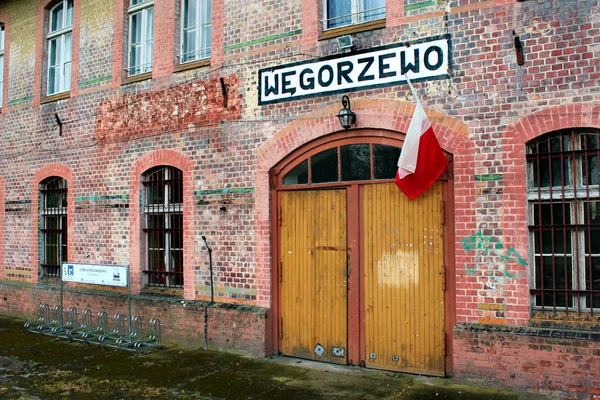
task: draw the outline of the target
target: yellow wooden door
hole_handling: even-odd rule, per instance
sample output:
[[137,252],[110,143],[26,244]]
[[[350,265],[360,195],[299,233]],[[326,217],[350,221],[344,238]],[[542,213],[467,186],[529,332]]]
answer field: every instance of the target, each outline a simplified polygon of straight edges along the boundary
[[347,349],[347,251],[346,190],[307,191],[280,192],[281,217],[280,242],[280,264],[281,331],[281,349],[283,354],[303,358],[345,364]]
[[436,182],[429,190],[412,202],[393,184],[364,185],[363,200],[364,258],[365,330],[366,363],[369,367],[434,375],[444,375],[444,307],[443,278],[444,249],[441,202],[442,198],[442,182]]

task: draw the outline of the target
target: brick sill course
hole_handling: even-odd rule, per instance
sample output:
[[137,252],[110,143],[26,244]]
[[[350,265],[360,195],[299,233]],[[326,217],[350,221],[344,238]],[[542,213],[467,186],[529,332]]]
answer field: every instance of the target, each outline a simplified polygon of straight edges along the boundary
[[460,336],[460,332],[485,333],[489,333],[512,334],[517,336],[536,337],[541,338],[562,339],[581,340],[600,341],[600,332],[594,331],[574,330],[538,327],[532,326],[515,326],[499,325],[472,323],[460,323],[455,326],[454,332]]

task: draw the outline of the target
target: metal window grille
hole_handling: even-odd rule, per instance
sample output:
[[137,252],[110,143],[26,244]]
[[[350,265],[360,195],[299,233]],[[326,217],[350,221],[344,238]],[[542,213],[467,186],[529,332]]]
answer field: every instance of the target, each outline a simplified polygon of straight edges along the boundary
[[40,234],[41,254],[40,271],[43,277],[55,278],[59,278],[59,269],[61,263],[67,261],[67,181],[59,177],[51,177],[46,179],[41,183],[39,188],[40,196],[39,206],[40,222]]
[[182,171],[172,167],[160,166],[147,171],[143,176],[144,198],[144,210],[146,249],[146,269],[142,271],[146,277],[147,286],[178,287],[183,287],[183,190]]
[[600,157],[600,130],[571,130],[551,133],[528,144],[527,148],[529,227],[533,265],[531,273],[533,304],[536,309],[557,312],[594,313],[600,311],[600,199],[598,183],[600,179],[598,164]]

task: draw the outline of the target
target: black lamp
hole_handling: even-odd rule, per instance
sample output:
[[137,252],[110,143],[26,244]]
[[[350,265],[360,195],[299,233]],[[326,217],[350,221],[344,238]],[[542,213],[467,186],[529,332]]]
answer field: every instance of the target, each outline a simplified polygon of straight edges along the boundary
[[342,98],[342,103],[343,107],[337,115],[340,121],[341,126],[346,130],[350,128],[355,123],[356,119],[356,114],[351,110],[349,97],[345,95]]

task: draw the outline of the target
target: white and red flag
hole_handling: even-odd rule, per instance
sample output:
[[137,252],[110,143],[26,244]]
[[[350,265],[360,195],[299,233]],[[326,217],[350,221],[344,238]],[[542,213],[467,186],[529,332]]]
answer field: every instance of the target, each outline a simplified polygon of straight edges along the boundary
[[447,166],[448,160],[441,148],[423,108],[410,81],[406,78],[412,92],[416,100],[416,105],[402,149],[398,162],[398,169],[395,180],[396,184],[412,201],[428,189],[438,178]]

